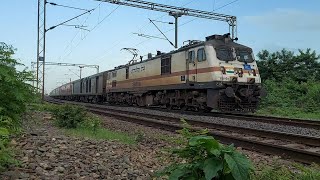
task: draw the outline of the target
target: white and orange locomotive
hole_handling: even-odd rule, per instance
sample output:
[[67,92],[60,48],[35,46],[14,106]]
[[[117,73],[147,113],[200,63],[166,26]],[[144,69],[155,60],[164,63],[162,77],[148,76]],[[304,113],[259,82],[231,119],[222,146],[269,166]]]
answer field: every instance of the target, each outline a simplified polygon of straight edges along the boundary
[[248,112],[256,111],[260,99],[265,93],[261,86],[261,80],[256,62],[251,48],[237,43],[230,38],[230,34],[224,35],[214,35],[206,37],[206,41],[190,41],[188,45],[182,47],[177,50],[166,53],[158,52],[155,57],[148,56],[148,59],[139,61],[130,61],[127,65],[122,65],[110,70],[77,80],[54,89],[50,94],[52,97],[61,99],[88,102],[107,102],[111,104],[121,104],[143,106],[154,106],[180,109],[201,110],[209,110],[213,109],[231,112],[235,111]]

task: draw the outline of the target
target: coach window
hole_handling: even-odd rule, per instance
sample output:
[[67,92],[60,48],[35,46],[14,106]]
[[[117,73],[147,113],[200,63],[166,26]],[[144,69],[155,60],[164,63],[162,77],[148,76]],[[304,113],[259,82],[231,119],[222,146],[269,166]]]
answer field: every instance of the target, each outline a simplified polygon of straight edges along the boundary
[[91,92],[91,79],[89,79],[89,92]]
[[83,89],[83,81],[81,79],[80,86],[80,93],[82,93]]
[[166,74],[170,74],[171,72],[171,56],[168,56],[161,59],[161,75]]
[[201,62],[206,60],[206,57],[204,48],[200,48],[202,49],[198,49],[197,54],[198,63],[199,62]]
[[188,56],[189,63],[194,63],[195,57],[195,52],[193,51],[189,51]]
[[86,81],[86,94],[88,91],[88,87],[89,83],[88,82],[88,78]]

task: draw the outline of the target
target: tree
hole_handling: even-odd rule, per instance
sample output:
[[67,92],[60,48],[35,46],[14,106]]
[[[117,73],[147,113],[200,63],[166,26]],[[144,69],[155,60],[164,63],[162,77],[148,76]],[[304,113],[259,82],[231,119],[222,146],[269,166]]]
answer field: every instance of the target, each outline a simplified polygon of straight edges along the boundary
[[307,49],[306,51],[300,50],[298,55],[294,55],[294,52],[283,49],[283,50],[271,53],[267,50],[263,50],[257,54],[259,60],[257,61],[262,80],[273,79],[277,81],[281,81],[284,79],[289,78],[300,83],[302,82],[306,82],[311,79],[320,80],[320,63],[319,61],[320,57],[315,51],[311,51],[311,49]]
[[18,120],[21,113],[25,111],[26,103],[33,99],[33,87],[25,82],[33,80],[32,74],[25,69],[21,72],[17,71],[16,66],[21,65],[19,62],[12,57],[14,54],[15,49],[13,47],[6,44],[0,41],[0,116],[8,116],[14,120]]
[[16,66],[21,65],[19,62],[12,57],[14,54],[15,50],[13,47],[6,44],[0,41],[0,172],[6,168],[11,164],[15,164],[17,160],[14,160],[12,152],[8,146],[9,139],[11,134],[16,132],[19,128],[21,120],[20,116],[25,112],[27,103],[32,102],[34,95],[34,90],[32,86],[25,82],[32,80],[32,74],[25,69],[22,71],[17,71]]

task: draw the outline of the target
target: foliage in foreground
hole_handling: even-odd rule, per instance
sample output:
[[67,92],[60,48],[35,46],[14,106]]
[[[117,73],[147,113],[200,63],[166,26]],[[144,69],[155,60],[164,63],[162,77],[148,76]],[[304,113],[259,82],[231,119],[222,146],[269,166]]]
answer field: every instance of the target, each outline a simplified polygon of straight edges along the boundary
[[268,166],[269,167],[264,167],[261,172],[257,172],[254,177],[255,180],[316,180],[320,179],[320,166],[315,164],[311,165],[310,167],[306,167],[302,165],[296,164],[293,165],[295,166],[291,169],[290,169],[282,165],[276,164],[272,167]]
[[67,128],[66,133],[74,136],[87,138],[91,139],[104,140],[115,140],[125,144],[135,144],[136,142],[135,138],[125,133],[113,131],[103,128],[98,128],[95,130],[88,128],[78,127],[80,128],[72,129],[68,129]]
[[16,60],[12,57],[15,51],[13,47],[0,42],[0,104],[0,172],[6,168],[11,164],[17,163],[13,158],[12,152],[8,146],[10,139],[10,135],[17,133],[19,131],[21,123],[21,116],[26,110],[26,104],[32,101],[34,95],[32,86],[25,82],[32,80],[32,73],[25,70],[21,71],[16,70],[16,66],[22,65]]
[[158,176],[168,175],[170,180],[189,179],[199,180],[204,179],[208,180],[215,179],[228,179],[245,180],[250,179],[250,175],[253,171],[253,167],[251,163],[246,156],[236,151],[232,145],[226,146],[221,144],[211,136],[205,135],[205,132],[193,133],[186,127],[180,132],[187,140],[183,147],[178,149],[173,150],[172,154],[175,156],[178,156],[178,161],[172,164],[159,173]]
[[43,110],[44,109],[51,111],[55,120],[55,124],[60,127],[65,128],[67,133],[73,135],[77,136],[90,138],[94,139],[115,140],[128,144],[135,144],[135,138],[128,135],[124,133],[111,131],[102,127],[101,126],[101,120],[96,116],[90,113],[88,113],[84,107],[74,105],[66,104],[63,105],[50,106],[48,105],[44,106]]

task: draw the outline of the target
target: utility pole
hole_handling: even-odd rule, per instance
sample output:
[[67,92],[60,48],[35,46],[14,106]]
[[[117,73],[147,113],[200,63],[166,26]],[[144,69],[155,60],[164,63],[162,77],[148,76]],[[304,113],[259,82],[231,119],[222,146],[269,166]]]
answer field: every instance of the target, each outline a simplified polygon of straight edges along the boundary
[[[38,0],[38,9],[37,30],[37,51],[36,80],[36,84],[38,92],[41,92],[41,96],[43,101],[44,99],[45,72],[46,56],[46,33],[51,30],[59,26],[64,25],[70,21],[71,21],[85,14],[89,13],[93,11],[93,9],[89,10],[82,9],[76,8],[77,9],[85,11],[85,12],[81,14],[56,25],[51,27],[48,30],[46,27],[46,6],[48,3],[52,5],[59,6],[58,4],[47,2],[47,0]],[[69,7],[67,8],[71,8],[73,7]]]
[[182,16],[183,14],[180,12],[169,12],[169,15],[174,17],[175,19],[175,48],[179,47],[178,46],[178,18]]
[[44,84],[45,58],[45,52],[46,32],[46,0],[38,0],[38,12],[37,31],[37,51],[36,80],[36,87],[38,90],[42,95],[42,99],[44,99]]

